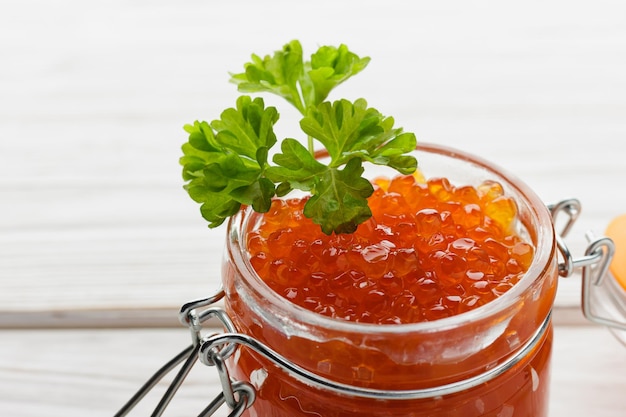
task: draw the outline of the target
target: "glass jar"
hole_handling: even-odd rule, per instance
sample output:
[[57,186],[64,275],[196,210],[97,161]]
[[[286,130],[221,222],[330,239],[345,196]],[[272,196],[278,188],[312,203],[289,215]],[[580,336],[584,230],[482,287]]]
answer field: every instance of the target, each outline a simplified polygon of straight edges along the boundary
[[222,270],[226,310],[239,333],[252,337],[304,372],[294,372],[246,346],[240,346],[227,362],[231,378],[250,382],[256,390],[256,399],[248,411],[250,416],[268,417],[324,416],[458,416],[539,417],[547,415],[552,331],[550,316],[559,276],[555,235],[550,212],[536,194],[523,183],[487,161],[457,150],[428,144],[420,144],[415,154],[426,177],[447,177],[452,184],[477,186],[485,180],[497,180],[517,204],[519,232],[535,246],[535,256],[528,271],[515,286],[498,298],[476,309],[455,316],[428,322],[409,324],[372,325],[328,318],[295,305],[270,289],[252,268],[246,249],[246,234],[257,225],[260,215],[250,211],[241,211],[229,223],[226,253]]

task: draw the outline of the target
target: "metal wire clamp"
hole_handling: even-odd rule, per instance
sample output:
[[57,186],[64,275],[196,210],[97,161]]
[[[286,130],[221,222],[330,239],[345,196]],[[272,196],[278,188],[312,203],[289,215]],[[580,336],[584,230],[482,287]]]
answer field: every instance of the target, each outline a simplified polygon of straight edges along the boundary
[[201,417],[208,417],[214,415],[225,403],[231,410],[229,417],[239,417],[255,400],[255,390],[249,383],[240,381],[232,381],[224,362],[233,354],[237,346],[231,342],[215,347],[207,348],[207,341],[214,335],[202,336],[202,324],[213,317],[222,324],[225,332],[236,332],[235,326],[223,309],[216,307],[209,307],[199,313],[197,309],[209,306],[223,298],[224,293],[221,288],[211,297],[190,302],[182,306],[179,315],[179,320],[191,330],[192,344],[186,348],[158,370],[113,417],[125,417],[165,376],[182,363],[182,365],[154,410],[150,417],[160,417],[163,413],[181,386],[183,382],[199,358],[206,366],[213,366],[217,369],[222,387],[222,390],[208,406],[197,415]]
[[588,245],[583,256],[579,258],[574,258],[564,242],[564,238],[569,232],[581,212],[581,203],[576,199],[568,199],[547,206],[551,213],[554,225],[556,225],[561,215],[566,215],[565,223],[561,231],[556,233],[557,246],[563,260],[559,265],[559,275],[563,277],[570,277],[577,268],[581,268],[582,285],[581,289],[582,311],[585,317],[592,322],[620,330],[626,330],[626,321],[621,321],[613,317],[626,317],[626,313],[623,300],[618,299],[614,290],[612,280],[607,279],[608,269],[615,252],[614,242],[609,237],[595,237],[591,231],[586,234]]

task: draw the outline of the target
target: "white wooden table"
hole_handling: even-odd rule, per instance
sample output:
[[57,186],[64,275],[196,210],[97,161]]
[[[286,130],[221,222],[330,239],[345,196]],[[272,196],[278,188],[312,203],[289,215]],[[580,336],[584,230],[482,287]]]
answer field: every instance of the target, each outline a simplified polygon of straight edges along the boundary
[[[252,52],[267,54],[296,37],[310,53],[317,45],[345,43],[358,54],[372,56],[370,67],[337,90],[335,97],[366,97],[369,103],[426,142],[438,142],[483,156],[522,178],[547,202],[577,196],[585,208],[567,243],[574,254],[583,254],[587,229],[601,234],[610,219],[626,211],[626,150],[626,3],[618,1],[434,2],[382,1],[339,2],[328,0],[293,3],[284,1],[162,2],[3,0],[0,11],[0,416],[112,416],[151,372],[188,343],[187,331],[177,324],[177,310],[182,303],[209,294],[218,284],[224,229],[207,230],[196,206],[183,191],[178,162],[185,123],[216,118],[224,107],[232,106],[238,94],[228,80],[228,71],[239,71]],[[579,276],[561,280],[555,311],[556,330],[551,404],[552,416],[624,416],[626,412],[626,349],[606,329],[586,323],[579,315]],[[219,389],[215,371],[201,367],[192,373],[189,383],[172,405],[169,416],[196,415]],[[279,137],[297,135],[295,111],[285,110],[280,118]],[[133,415],[148,415],[150,407],[144,406]]]

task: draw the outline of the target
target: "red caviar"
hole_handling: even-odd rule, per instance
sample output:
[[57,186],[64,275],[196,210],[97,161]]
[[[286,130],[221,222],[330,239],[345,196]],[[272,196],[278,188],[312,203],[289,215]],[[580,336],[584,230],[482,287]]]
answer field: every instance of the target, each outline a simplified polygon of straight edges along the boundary
[[534,247],[517,234],[517,209],[513,199],[505,196],[500,183],[489,181],[477,186],[454,186],[444,177],[421,182],[414,176],[399,176],[390,180],[381,178],[375,181],[375,191],[368,201],[374,216],[350,235],[326,235],[302,213],[306,199],[275,200],[269,212],[263,215],[259,228],[250,232],[247,243],[251,263],[261,278],[276,292],[292,302],[317,313],[335,318],[364,323],[399,324],[430,321],[456,315],[488,303],[514,286],[529,267],[534,255]]
[[[420,164],[470,186],[455,185],[445,178],[425,180],[412,176],[378,179],[370,203],[374,216],[351,235],[326,235],[302,214],[303,199],[276,201],[268,213],[240,212],[230,223],[223,273],[225,307],[238,330],[280,354],[287,361],[319,377],[340,384],[388,393],[385,399],[343,393],[311,384],[311,380],[293,375],[256,350],[242,345],[228,361],[231,379],[251,382],[257,397],[246,415],[280,417],[313,416],[336,417],[372,416],[381,417],[545,417],[547,413],[552,332],[550,312],[555,297],[558,268],[551,218],[542,201],[522,184],[470,156],[427,145],[420,155]],[[417,390],[421,396],[398,397],[393,391]],[[453,163],[454,169],[439,169],[441,161]]]

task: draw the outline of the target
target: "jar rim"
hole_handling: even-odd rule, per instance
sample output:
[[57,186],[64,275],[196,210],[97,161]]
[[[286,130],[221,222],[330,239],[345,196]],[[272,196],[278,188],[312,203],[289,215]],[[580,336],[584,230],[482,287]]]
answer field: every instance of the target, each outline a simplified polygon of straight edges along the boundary
[[255,213],[250,207],[243,209],[230,219],[228,226],[228,237],[227,242],[228,250],[240,270],[245,271],[248,277],[247,284],[273,308],[280,306],[285,315],[300,323],[309,324],[339,331],[385,334],[424,333],[438,332],[458,327],[469,322],[493,315],[513,307],[521,295],[538,279],[542,277],[555,255],[556,246],[552,218],[546,205],[530,187],[518,178],[497,165],[478,156],[450,147],[422,142],[416,147],[416,151],[445,156],[468,163],[484,170],[505,181],[507,186],[525,201],[533,216],[537,221],[535,252],[533,260],[528,270],[513,287],[495,299],[477,308],[452,316],[431,321],[396,324],[380,324],[356,322],[325,316],[307,309],[289,301],[273,290],[264,282],[254,269],[246,252],[246,242],[240,242],[241,232],[246,230]]

